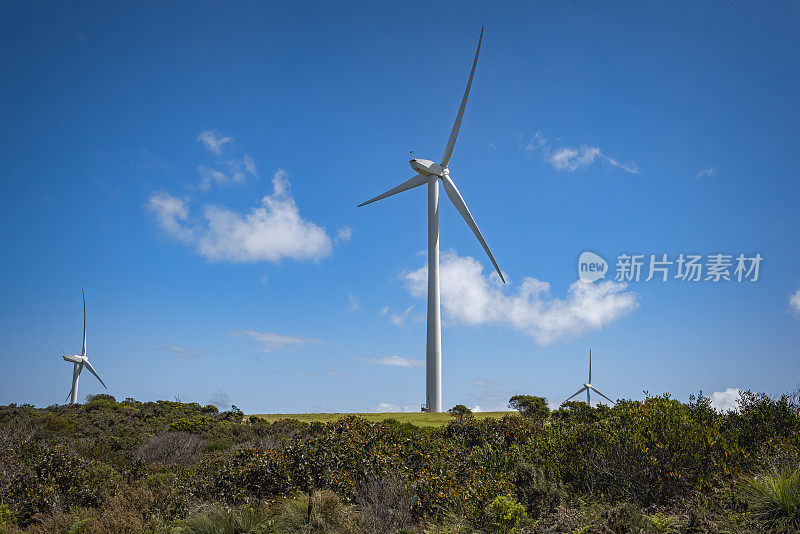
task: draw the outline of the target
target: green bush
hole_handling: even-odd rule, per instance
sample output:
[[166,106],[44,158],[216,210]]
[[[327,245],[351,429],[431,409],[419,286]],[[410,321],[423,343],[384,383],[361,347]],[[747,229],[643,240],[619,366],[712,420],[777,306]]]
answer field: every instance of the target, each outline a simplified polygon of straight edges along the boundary
[[507,496],[497,496],[487,508],[487,514],[490,516],[491,526],[499,532],[505,533],[514,532],[517,528],[526,518],[526,514],[524,506],[516,501],[513,497]]
[[199,434],[207,430],[214,425],[215,421],[214,419],[206,416],[198,416],[190,419],[184,418],[178,419],[169,424],[168,431],[186,432],[192,434]]
[[784,470],[782,471],[745,478],[744,492],[757,521],[772,531],[793,532],[800,530],[800,472]]

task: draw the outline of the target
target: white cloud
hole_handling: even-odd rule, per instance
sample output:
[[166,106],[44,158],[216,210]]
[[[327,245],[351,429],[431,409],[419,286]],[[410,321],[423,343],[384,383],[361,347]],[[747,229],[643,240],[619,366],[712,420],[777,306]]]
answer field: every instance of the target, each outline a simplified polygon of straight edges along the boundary
[[800,289],[798,289],[798,291],[791,295],[789,301],[791,308],[795,311],[800,312]]
[[608,156],[598,147],[583,144],[577,147],[564,146],[554,149],[549,142],[540,132],[536,132],[533,137],[524,148],[528,152],[541,150],[545,160],[557,170],[571,172],[589,166],[599,159],[613,166],[633,174],[639,174],[639,169],[632,163],[623,163],[612,157]]
[[737,402],[741,394],[741,390],[737,388],[727,388],[725,391],[712,393],[711,397],[711,407],[720,412],[725,412],[738,409],[738,406]]
[[357,298],[353,293],[349,293],[348,295],[348,299],[350,307],[350,310],[354,312],[359,310],[360,308],[360,304]]
[[380,311],[380,315],[385,315],[388,313],[389,309],[389,307],[388,306],[384,306]]
[[194,223],[189,222],[189,212],[186,201],[163,193],[153,193],[146,206],[154,213],[159,224],[168,234],[181,241],[191,245],[202,255],[213,261],[246,262],[268,261],[276,263],[285,258],[300,260],[318,260],[329,255],[332,250],[332,241],[323,228],[302,218],[295,202],[289,191],[289,183],[284,170],[278,170],[273,177],[273,193],[262,198],[261,205],[244,214],[222,207],[207,204],[203,210],[202,221]]
[[[497,274],[493,271],[486,277],[483,273],[483,266],[472,257],[460,257],[451,251],[442,254],[440,267],[441,301],[446,318],[454,323],[468,325],[480,325],[493,324],[510,326],[533,338],[540,344],[547,344],[566,337],[574,337],[588,330],[596,330],[618,319],[638,307],[638,299],[635,293],[626,291],[626,284],[607,281],[588,285],[577,280],[570,286],[566,298],[561,299],[550,297],[550,284],[531,277],[525,278],[515,293],[506,293]],[[427,291],[427,265],[403,274],[406,287],[414,297],[424,298]]]
[[514,387],[511,382],[503,383],[489,379],[479,378],[471,381],[471,384],[479,391],[470,394],[471,400],[480,410],[473,409],[473,411],[488,411],[492,412],[503,411],[509,411],[507,403],[509,398],[517,391],[522,388],[518,382]]
[[257,178],[258,176],[255,164],[253,160],[249,155],[245,154],[243,158],[244,167],[246,171],[252,175]]
[[417,360],[404,358],[396,355],[379,358],[372,357],[368,358],[362,356],[358,356],[359,360],[366,363],[371,363],[379,365],[410,368],[422,366],[426,363],[422,360]]
[[189,212],[186,200],[161,192],[154,192],[150,197],[146,206],[155,216],[158,223],[169,235],[178,240],[184,242],[191,242],[194,236],[193,228],[186,226]]
[[382,413],[399,412],[414,412],[420,408],[414,409],[414,404],[397,404],[382,402],[373,408],[373,411]]
[[549,156],[549,160],[555,169],[574,171],[581,167],[587,166],[594,162],[601,154],[600,148],[583,145],[578,148],[563,147],[557,150]]
[[297,348],[311,344],[319,344],[324,342],[314,338],[302,337],[280,334],[272,332],[263,332],[251,330],[237,331],[228,332],[231,336],[248,339],[257,343],[248,345],[250,348],[259,352],[274,352],[281,349],[288,348]]
[[200,178],[199,189],[203,191],[208,191],[212,185],[221,186],[244,183],[248,173],[257,178],[258,176],[255,168],[255,164],[250,156],[246,155],[242,160],[236,159],[232,159],[217,163],[226,167],[226,172],[204,165],[198,166],[197,171]]
[[223,186],[235,183],[242,183],[246,180],[244,173],[234,165],[228,165],[232,168],[228,174],[205,165],[200,165],[197,170],[201,180],[198,187],[204,191],[208,191],[213,183],[218,186]]
[[156,345],[141,347],[136,347],[137,350],[144,350],[158,352],[167,352],[172,353],[174,357],[181,359],[188,360],[199,357],[206,353],[206,351],[197,348],[174,344],[172,345]]
[[209,151],[217,155],[221,154],[224,145],[233,141],[232,137],[220,137],[210,130],[205,130],[198,135],[198,141],[202,143]]
[[336,239],[336,243],[346,243],[350,241],[352,237],[352,231],[350,227],[345,227],[337,230]]
[[[548,147],[548,143],[547,139],[543,137],[541,133],[537,131],[534,136],[531,140],[525,147],[525,151],[534,151],[540,148]],[[523,135],[521,133],[517,135],[520,137]]]
[[716,175],[717,171],[716,168],[706,168],[708,169],[703,169],[699,170],[695,173],[695,177],[698,178],[710,177]]
[[414,306],[412,305],[405,310],[402,314],[391,314],[390,319],[393,325],[400,326],[404,325],[408,318],[411,311],[413,310]]

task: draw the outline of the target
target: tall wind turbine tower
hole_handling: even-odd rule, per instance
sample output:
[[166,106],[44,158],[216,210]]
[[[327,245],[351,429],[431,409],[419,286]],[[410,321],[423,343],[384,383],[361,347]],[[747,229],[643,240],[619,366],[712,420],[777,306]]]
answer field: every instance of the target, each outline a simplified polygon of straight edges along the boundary
[[63,355],[63,360],[73,363],[73,371],[72,386],[70,392],[67,397],[72,405],[78,403],[78,388],[79,376],[84,366],[99,380],[103,387],[108,389],[89,361],[86,352],[86,313],[85,296],[82,290],[83,304],[83,314],[84,322],[82,352],[81,355]]
[[585,391],[586,395],[587,406],[591,406],[590,402],[590,391],[594,391],[601,396],[613,404],[617,404],[605,395],[592,385],[591,353],[591,349],[589,352],[589,367],[588,382],[582,385],[583,387],[563,402],[562,401],[562,405],[564,404],[581,393]]
[[416,175],[398,186],[359,205],[363,206],[401,192],[426,184],[428,185],[428,266],[426,376],[426,410],[432,412],[442,412],[441,377],[441,329],[439,267],[439,186],[440,179],[448,197],[473,232],[484,249],[501,279],[505,283],[503,275],[466,204],[449,174],[448,165],[459,131],[476,67],[483,33],[482,29],[468,81],[455,122],[440,163],[413,157],[409,162]]

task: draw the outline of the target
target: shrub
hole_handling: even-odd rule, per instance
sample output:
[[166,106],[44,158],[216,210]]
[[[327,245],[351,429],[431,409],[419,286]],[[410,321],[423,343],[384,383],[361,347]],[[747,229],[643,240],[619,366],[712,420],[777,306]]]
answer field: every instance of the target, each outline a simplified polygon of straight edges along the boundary
[[203,457],[203,450],[206,440],[186,432],[175,431],[152,436],[136,450],[136,456],[146,462],[187,466],[197,463]]
[[357,485],[355,493],[355,501],[363,517],[367,531],[373,534],[393,534],[398,530],[413,524],[412,508],[413,498],[410,492],[396,479],[386,477],[380,478],[371,475],[366,477]]
[[202,514],[195,515],[185,522],[177,531],[181,534],[263,534],[271,532],[268,514],[263,509],[246,507],[238,510],[228,510],[221,508],[214,508]]
[[541,517],[555,510],[557,506],[565,500],[566,490],[562,482],[551,475],[546,477],[544,468],[537,467],[531,464],[523,462],[515,467],[513,480],[517,495],[532,517]]
[[472,417],[472,411],[464,405],[460,404],[448,410],[448,413],[460,421],[464,419]]
[[606,519],[609,530],[616,534],[631,534],[641,532],[645,525],[645,520],[641,510],[637,507],[629,503],[622,503],[621,505],[607,510],[603,512],[602,516]]
[[763,525],[774,531],[795,532],[800,528],[800,472],[784,470],[777,472],[771,473],[745,479],[745,495],[756,519]]
[[487,508],[487,514],[490,516],[491,526],[500,532],[504,533],[513,532],[526,517],[525,507],[516,501],[513,497],[507,496],[497,496]]
[[168,429],[170,431],[185,432],[187,433],[198,434],[208,429],[215,424],[216,420],[206,416],[200,416],[189,419],[190,418],[181,418],[176,420],[169,424]]
[[509,399],[508,407],[515,409],[524,417],[530,418],[539,421],[544,421],[548,416],[550,412],[546,398],[542,397],[525,395],[515,395]]

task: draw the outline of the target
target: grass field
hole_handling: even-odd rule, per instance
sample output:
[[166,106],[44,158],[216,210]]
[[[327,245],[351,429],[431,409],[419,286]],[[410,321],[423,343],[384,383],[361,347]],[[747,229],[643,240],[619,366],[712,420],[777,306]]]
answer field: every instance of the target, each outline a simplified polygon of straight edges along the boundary
[[[348,416],[353,415],[377,422],[389,419],[395,419],[402,423],[411,423],[417,426],[428,427],[442,426],[454,419],[450,414],[446,413],[401,412],[397,413],[319,413],[297,414],[251,414],[271,422],[283,419],[292,419],[304,422],[330,422]],[[475,419],[496,418],[517,412],[478,412],[474,414]]]

